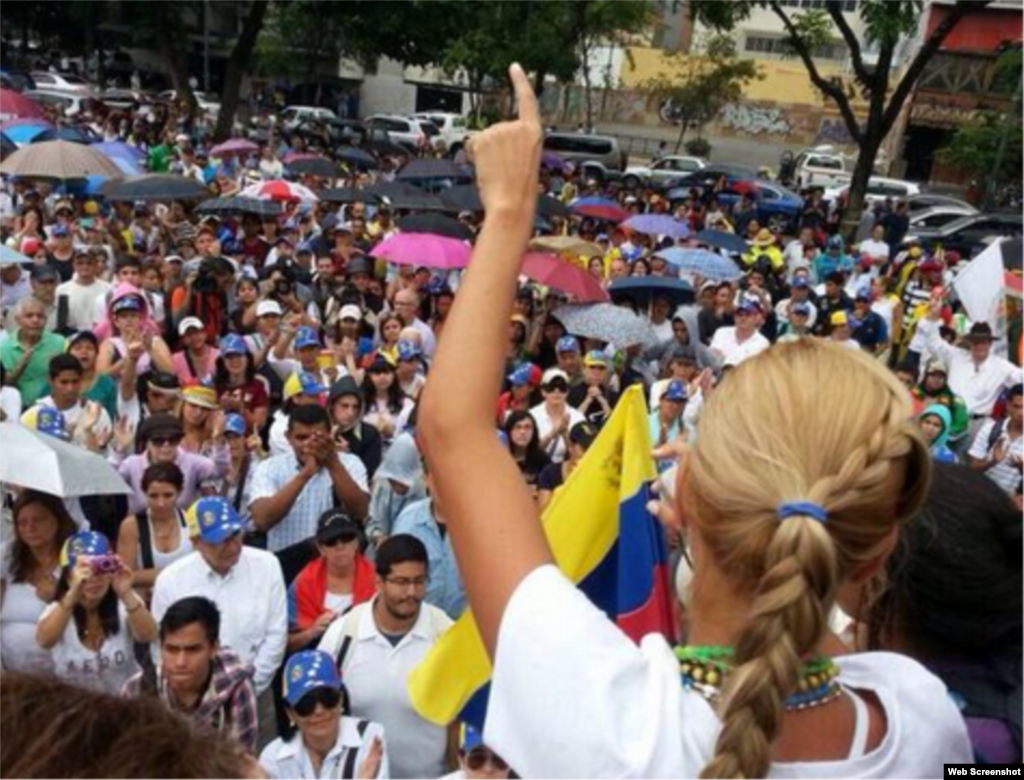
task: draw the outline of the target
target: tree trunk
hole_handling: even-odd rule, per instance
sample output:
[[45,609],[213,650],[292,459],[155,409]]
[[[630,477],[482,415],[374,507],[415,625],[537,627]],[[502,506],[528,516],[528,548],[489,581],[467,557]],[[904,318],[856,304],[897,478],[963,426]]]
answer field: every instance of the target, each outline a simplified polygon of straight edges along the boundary
[[233,48],[227,64],[218,118],[213,137],[219,141],[230,137],[239,103],[242,80],[248,69],[269,5],[269,0],[255,0],[250,7],[245,19],[242,31]]
[[842,215],[840,230],[849,243],[855,240],[857,231],[864,209],[865,198],[869,180],[873,172],[874,162],[884,137],[877,129],[869,127],[865,129],[864,141],[861,145],[848,192],[848,201]]
[[187,117],[187,123],[190,127],[198,109],[198,103],[189,82],[189,77],[186,60],[181,50],[177,48],[169,35],[160,35],[158,38],[161,55],[170,74],[172,87],[176,93],[176,101],[180,106],[184,106]]
[[684,117],[680,122],[680,132],[674,148],[674,154],[679,155],[689,124],[689,120]]

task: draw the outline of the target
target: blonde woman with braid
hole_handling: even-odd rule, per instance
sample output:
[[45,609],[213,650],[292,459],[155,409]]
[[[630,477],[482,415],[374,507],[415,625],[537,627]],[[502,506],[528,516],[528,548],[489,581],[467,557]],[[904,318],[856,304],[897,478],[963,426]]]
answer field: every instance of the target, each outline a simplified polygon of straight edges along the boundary
[[811,340],[774,347],[731,371],[704,406],[696,445],[680,462],[674,509],[666,519],[687,528],[695,570],[689,602],[689,645],[674,652],[660,635],[649,635],[637,647],[554,567],[534,504],[514,462],[493,434],[493,411],[520,262],[531,232],[542,135],[534,95],[522,70],[514,65],[511,74],[519,104],[519,120],[494,126],[472,139],[469,149],[487,215],[421,401],[417,437],[426,458],[478,627],[494,665],[484,739],[525,777],[939,777],[946,762],[970,762],[972,753],[963,721],[939,680],[909,658],[887,653],[852,654],[829,629],[827,617],[837,603],[857,618],[863,592],[895,546],[899,525],[915,513],[928,484],[929,453],[910,422],[905,390],[874,362],[858,352]]

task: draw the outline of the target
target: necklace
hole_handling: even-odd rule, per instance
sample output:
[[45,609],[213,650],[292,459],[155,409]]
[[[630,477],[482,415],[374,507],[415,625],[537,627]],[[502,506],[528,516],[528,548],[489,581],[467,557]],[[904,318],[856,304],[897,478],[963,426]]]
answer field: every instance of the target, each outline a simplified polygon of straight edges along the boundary
[[[688,645],[675,647],[675,655],[679,661],[683,687],[694,690],[711,703],[717,703],[721,696],[721,690],[734,666],[734,652],[731,647],[722,645]],[[795,691],[783,701],[786,710],[801,710],[823,705],[837,698],[842,693],[837,677],[840,671],[830,656],[816,653],[804,665],[802,674]]]

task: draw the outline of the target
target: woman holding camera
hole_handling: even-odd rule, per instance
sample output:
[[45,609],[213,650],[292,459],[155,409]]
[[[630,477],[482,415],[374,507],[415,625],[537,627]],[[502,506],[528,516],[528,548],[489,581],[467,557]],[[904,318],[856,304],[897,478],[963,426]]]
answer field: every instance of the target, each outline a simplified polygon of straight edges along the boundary
[[101,533],[82,531],[69,538],[61,554],[61,574],[57,586],[56,600],[42,614],[36,627],[36,640],[41,648],[50,650],[58,677],[85,688],[117,695],[126,681],[138,671],[132,647],[134,641],[146,643],[155,641],[158,631],[157,625],[142,599],[132,588],[132,572],[111,550],[109,542]]

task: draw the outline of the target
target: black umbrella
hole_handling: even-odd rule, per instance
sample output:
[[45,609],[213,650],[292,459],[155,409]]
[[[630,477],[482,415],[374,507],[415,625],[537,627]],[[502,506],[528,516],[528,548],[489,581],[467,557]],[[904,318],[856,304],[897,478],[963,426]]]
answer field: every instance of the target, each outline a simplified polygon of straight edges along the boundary
[[289,170],[298,174],[315,176],[325,178],[338,178],[341,174],[340,170],[334,162],[322,157],[308,158],[298,159],[288,164]]
[[425,195],[425,191],[413,185],[406,182],[378,182],[365,188],[363,192],[382,198],[387,198],[392,199],[399,195]]
[[372,169],[379,168],[380,164],[376,157],[366,150],[355,147],[342,147],[336,153],[338,159],[357,168],[366,169]]
[[399,193],[389,198],[391,205],[394,209],[413,211],[445,211],[451,209],[437,196],[426,193],[412,194],[403,194]]
[[0,132],[0,159],[6,158],[10,154],[18,150],[18,146],[5,135]]
[[105,199],[110,202],[119,201],[202,200],[209,198],[210,192],[204,184],[190,177],[167,174],[144,174],[112,182],[104,190]]
[[538,215],[548,218],[553,217],[568,217],[572,213],[569,207],[557,199],[549,195],[543,194],[538,197],[537,206],[537,211]]
[[364,189],[360,189],[352,187],[341,187],[324,190],[319,196],[320,201],[331,203],[353,203],[357,202],[372,203],[376,203],[380,201],[378,196]]
[[200,203],[195,210],[200,213],[209,214],[251,214],[263,217],[275,217],[283,213],[283,203],[278,201],[257,199],[245,197],[230,196],[213,198]]
[[668,277],[644,276],[642,277],[627,277],[614,280],[607,289],[614,303],[622,299],[633,299],[639,306],[648,307],[655,297],[664,297],[671,301],[673,307],[694,302],[694,291],[692,285],[681,279]]
[[483,205],[481,201],[475,184],[453,186],[443,191],[440,196],[442,201],[453,209],[460,211],[478,212],[483,211]]
[[696,234],[695,239],[699,242],[714,247],[722,249],[730,253],[737,254],[743,254],[749,248],[749,244],[741,237],[727,232],[711,230],[703,230]]
[[396,222],[398,228],[404,232],[417,233],[427,233],[445,236],[461,240],[469,240],[473,237],[473,233],[466,225],[451,217],[435,213],[427,214],[413,214],[399,218]]
[[89,144],[103,139],[96,134],[75,126],[60,126],[62,127],[50,128],[33,137],[31,143],[37,143],[47,141],[62,140],[82,144]]
[[412,160],[398,172],[396,178],[400,180],[435,179],[471,179],[471,173],[468,167],[456,163],[452,160],[445,159],[417,158]]

